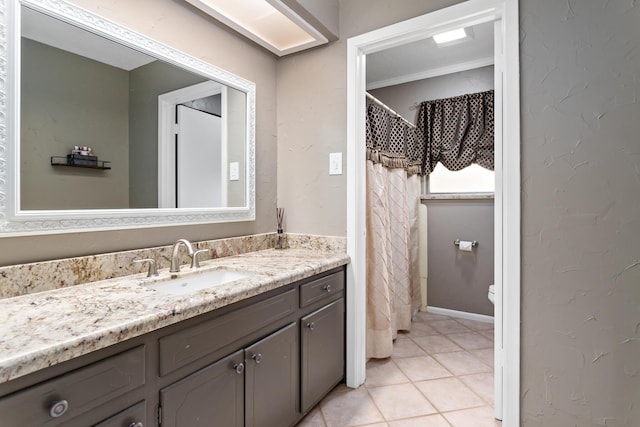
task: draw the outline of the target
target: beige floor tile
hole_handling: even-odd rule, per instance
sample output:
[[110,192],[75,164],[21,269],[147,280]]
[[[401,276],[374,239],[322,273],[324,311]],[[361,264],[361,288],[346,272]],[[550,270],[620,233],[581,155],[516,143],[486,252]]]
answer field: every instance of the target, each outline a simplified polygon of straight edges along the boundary
[[411,339],[407,338],[401,339],[396,339],[393,346],[392,358],[395,359],[401,358],[421,356],[426,354],[423,350],[414,343]]
[[412,381],[421,381],[452,376],[452,374],[440,364],[431,356],[426,355],[417,357],[398,359],[395,362],[405,375]]
[[[465,375],[492,371],[492,368],[488,366],[472,355],[468,352],[464,351],[460,352],[444,353],[434,354],[433,357],[455,375]],[[403,372],[407,373],[403,368]]]
[[390,427],[450,427],[450,425],[441,414],[436,414],[432,415],[401,420],[393,421],[392,420],[389,424]]
[[439,412],[467,409],[486,405],[486,402],[482,399],[461,381],[454,377],[446,378],[413,383],[427,398]]
[[470,332],[466,333],[447,334],[447,338],[451,340],[457,344],[461,347],[466,350],[473,350],[489,348],[493,348],[493,342],[482,335],[476,332]]
[[494,367],[494,348],[493,347],[489,348],[476,350],[470,350],[469,353],[476,357],[489,366]]
[[392,359],[372,359],[367,362],[366,369],[366,376],[365,387],[376,387],[386,385],[401,384],[410,382],[410,380],[405,376]]
[[442,334],[461,333],[466,332],[470,332],[471,330],[465,326],[455,320],[451,319],[441,320],[433,321],[429,322],[429,326]]
[[434,335],[432,336],[416,337],[412,338],[415,343],[429,354],[432,354],[446,352],[461,351],[464,349],[448,339],[448,336],[438,335]]
[[357,427],[389,427],[389,424],[385,422],[380,422],[382,423],[367,424],[360,426]]
[[482,330],[478,332],[481,334],[492,341],[494,341],[494,330]]
[[406,335],[411,338],[415,337],[419,337],[433,335],[439,335],[439,332],[432,328],[428,323],[424,322],[413,322],[411,326],[411,331]]
[[492,408],[486,405],[485,407],[456,411],[443,414],[443,415],[453,427],[494,427],[501,426],[501,422],[494,419],[494,412]]
[[376,405],[387,421],[433,414],[436,410],[416,387],[410,383],[397,385],[385,386],[368,389],[371,396]]
[[494,373],[481,373],[479,374],[475,374],[457,377],[489,404],[494,405]]
[[466,319],[456,319],[458,322],[469,328],[477,331],[486,330],[493,330],[494,328],[494,323],[477,321]]
[[297,427],[327,427],[322,416],[319,406],[316,406],[313,410],[308,413],[297,425]]
[[362,387],[361,388],[347,391],[331,392],[321,403],[321,412],[328,427],[338,427],[357,426],[385,421],[371,398],[366,388]]

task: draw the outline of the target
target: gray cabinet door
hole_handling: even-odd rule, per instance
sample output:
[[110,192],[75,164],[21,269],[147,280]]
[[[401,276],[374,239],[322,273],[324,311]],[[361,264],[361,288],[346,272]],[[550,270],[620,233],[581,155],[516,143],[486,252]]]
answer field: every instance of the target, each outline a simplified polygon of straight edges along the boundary
[[163,427],[210,427],[214,426],[235,427],[244,427],[244,394],[243,355],[241,350],[225,358],[200,370],[189,376],[161,390],[160,395]]
[[298,400],[299,386],[297,325],[292,323],[251,346],[245,349],[246,369],[246,427],[284,427],[289,426],[298,418]]
[[342,298],[302,318],[301,323],[301,370],[302,412],[306,412],[314,405],[344,377],[344,299]]

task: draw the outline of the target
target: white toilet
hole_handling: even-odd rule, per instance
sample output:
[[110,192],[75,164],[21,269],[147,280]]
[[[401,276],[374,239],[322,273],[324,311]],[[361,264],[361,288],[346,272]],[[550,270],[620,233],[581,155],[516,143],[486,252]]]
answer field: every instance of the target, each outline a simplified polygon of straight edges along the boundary
[[493,284],[489,286],[488,297],[492,304],[494,304],[495,293],[494,284]]

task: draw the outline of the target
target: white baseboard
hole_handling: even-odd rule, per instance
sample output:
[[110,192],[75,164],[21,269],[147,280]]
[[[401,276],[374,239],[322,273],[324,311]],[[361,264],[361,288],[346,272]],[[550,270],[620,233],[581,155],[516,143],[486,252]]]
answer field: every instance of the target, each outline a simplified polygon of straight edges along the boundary
[[450,309],[428,306],[426,312],[434,314],[443,315],[471,320],[488,323],[494,323],[494,317],[486,315],[464,312]]

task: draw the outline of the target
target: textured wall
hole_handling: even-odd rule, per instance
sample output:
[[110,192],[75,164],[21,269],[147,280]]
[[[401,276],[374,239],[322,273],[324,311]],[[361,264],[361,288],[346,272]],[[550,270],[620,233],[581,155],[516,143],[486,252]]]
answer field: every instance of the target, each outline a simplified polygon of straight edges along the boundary
[[640,422],[640,106],[640,3],[627,0],[520,1],[521,15],[522,216],[522,425],[526,427],[549,426],[638,426]]
[[72,0],[76,4],[187,53],[255,82],[257,87],[256,146],[256,221],[248,222],[170,227],[161,227],[150,229],[72,233],[30,237],[0,238],[0,266],[24,262],[169,244],[181,237],[197,240],[236,236],[271,231],[275,229],[276,185],[276,60],[274,56],[230,31],[185,2],[169,0],[141,0],[131,1],[109,0]]
[[[278,62],[278,205],[287,208],[286,227],[288,231],[345,236],[346,229],[346,40],[351,37],[457,3],[452,0],[342,0],[340,4],[340,39],[326,46],[282,58]],[[328,176],[330,152],[343,152],[343,175]]]
[[[129,204],[128,191],[129,187],[128,118],[128,76],[126,71],[27,39],[22,39],[22,88],[21,119],[21,205],[23,209],[70,209],[127,208]],[[67,156],[75,145],[92,147],[99,160],[111,161],[111,170],[96,170],[81,168],[53,167],[49,164],[51,156]]]

